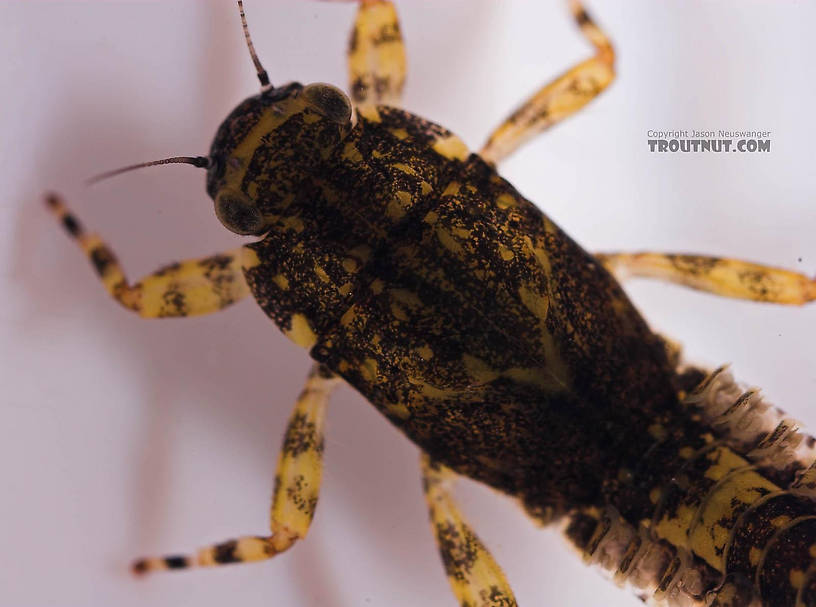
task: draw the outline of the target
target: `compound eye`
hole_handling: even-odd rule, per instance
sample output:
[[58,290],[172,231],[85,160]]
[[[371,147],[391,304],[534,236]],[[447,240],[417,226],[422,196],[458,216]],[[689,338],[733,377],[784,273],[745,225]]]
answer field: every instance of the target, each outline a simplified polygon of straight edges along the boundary
[[232,232],[242,235],[258,235],[266,231],[266,223],[262,215],[255,205],[243,196],[230,192],[222,192],[217,195],[215,202],[215,213],[223,225]]
[[339,89],[329,84],[317,83],[308,85],[303,89],[302,94],[308,102],[312,105],[328,119],[341,124],[346,124],[351,120],[352,108],[349,98]]

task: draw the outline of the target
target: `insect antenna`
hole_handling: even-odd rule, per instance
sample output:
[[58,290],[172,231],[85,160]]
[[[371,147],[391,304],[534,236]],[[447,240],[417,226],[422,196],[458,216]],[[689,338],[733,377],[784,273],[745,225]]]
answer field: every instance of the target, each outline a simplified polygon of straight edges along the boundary
[[267,72],[263,67],[257,55],[249,33],[248,27],[242,0],[238,0],[238,5],[244,34],[248,49],[257,72],[257,75],[263,88],[270,86],[270,81]]
[[194,157],[188,156],[178,156],[169,158],[146,162],[127,166],[102,173],[88,179],[85,184],[91,185],[98,182],[121,174],[127,172],[141,168],[152,166],[177,163],[182,164],[189,164],[201,168],[209,168],[211,165],[211,158],[199,156]]

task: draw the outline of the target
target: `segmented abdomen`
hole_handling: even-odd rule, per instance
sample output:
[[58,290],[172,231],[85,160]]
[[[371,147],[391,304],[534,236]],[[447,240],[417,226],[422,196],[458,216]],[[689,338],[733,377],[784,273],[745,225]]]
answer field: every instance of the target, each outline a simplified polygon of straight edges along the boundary
[[566,537],[582,552],[586,561],[598,565],[618,583],[629,585],[639,596],[654,603],[678,606],[713,605],[739,607],[758,606],[816,606],[816,454],[814,438],[799,432],[796,422],[784,417],[782,412],[768,405],[756,391],[743,392],[725,369],[717,369],[686,399],[690,415],[699,417],[711,431],[704,448],[679,454],[685,460],[670,479],[651,491],[650,498],[655,507],[651,518],[636,525],[624,520],[613,507],[581,510],[570,515],[565,528]]

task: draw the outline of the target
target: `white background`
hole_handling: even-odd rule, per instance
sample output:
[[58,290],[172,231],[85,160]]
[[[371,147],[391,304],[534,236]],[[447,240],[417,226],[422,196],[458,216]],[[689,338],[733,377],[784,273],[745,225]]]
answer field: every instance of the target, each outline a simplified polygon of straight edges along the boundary
[[[245,533],[264,533],[275,457],[286,419],[309,365],[304,353],[286,341],[251,301],[207,318],[150,322],[133,317],[106,297],[87,263],[41,206],[41,193],[50,187],[64,193],[84,223],[107,237],[134,279],[174,259],[200,256],[235,246],[241,240],[221,228],[203,191],[203,172],[190,167],[159,167],[86,188],[83,179],[111,167],[178,154],[205,154],[218,123],[240,99],[258,90],[232,2],[13,3],[0,5],[0,290],[0,546],[0,605],[143,605],[454,605],[429,530],[416,467],[417,451],[354,392],[343,388],[331,404],[324,490],[309,539],[273,562],[133,580],[126,569],[135,556],[183,551]],[[598,2],[589,7],[618,47],[619,80],[596,103],[519,152],[501,172],[590,250],[653,249],[740,256],[813,274],[816,269],[814,140],[814,6],[799,2]],[[559,2],[450,0],[400,3],[411,65],[404,105],[451,128],[477,149],[491,127],[537,86],[591,53]],[[638,282],[627,287],[654,327],[684,341],[690,359],[713,365],[731,360],[740,379],[762,386],[774,401],[814,426],[816,307],[800,309],[725,300],[661,284]],[[463,509],[505,569],[522,605],[636,605],[636,600],[584,566],[553,531],[536,530],[508,500],[465,482],[460,492]],[[345,86],[344,49],[354,5],[249,0],[247,8],[258,51],[274,82],[323,80]],[[663,128],[771,129],[771,154],[649,154],[646,130]]]

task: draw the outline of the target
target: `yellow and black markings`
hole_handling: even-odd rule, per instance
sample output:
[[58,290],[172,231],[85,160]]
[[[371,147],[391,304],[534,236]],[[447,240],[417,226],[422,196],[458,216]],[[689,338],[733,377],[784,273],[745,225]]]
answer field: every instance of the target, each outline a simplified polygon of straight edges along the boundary
[[614,79],[614,53],[610,41],[577,0],[570,3],[572,15],[596,54],[546,85],[494,131],[478,155],[447,129],[396,107],[405,78],[405,56],[396,9],[390,1],[362,0],[347,54],[352,98],[326,84],[273,86],[253,51],[262,91],[240,103],[219,127],[208,156],[187,162],[204,169],[216,216],[229,231],[257,239],[234,251],[169,265],[131,286],[110,248],[99,237],[87,235],[55,195],[48,205],[91,261],[107,290],[119,303],[145,317],[190,316],[218,311],[250,293],[269,317],[316,361],[289,422],[276,473],[269,535],[243,537],[202,549],[197,555],[141,559],[133,567],[139,572],[262,560],[286,550],[306,535],[315,512],[321,480],[325,408],[332,387],[342,379],[355,388],[422,450],[423,485],[437,542],[452,587],[461,605],[515,606],[514,596],[498,564],[461,515],[451,495],[450,481],[458,474],[474,478],[518,500],[539,523],[565,519],[568,538],[596,562],[644,594],[673,604],[747,606],[758,596],[767,605],[815,604],[816,580],[816,502],[795,482],[805,471],[800,461],[773,456],[793,429],[780,423],[779,434],[755,433],[749,442],[681,400],[704,376],[697,368],[678,369],[679,350],[651,330],[608,270],[673,281],[727,296],[782,303],[802,303],[814,299],[814,281],[798,274],[734,260],[691,255],[639,254],[590,255],[496,172],[496,165],[532,136],[571,115],[603,91]]
[[277,466],[270,516],[270,536],[247,536],[203,548],[194,556],[171,556],[139,559],[133,565],[133,571],[140,574],[165,569],[177,569],[195,566],[211,566],[268,559],[290,548],[296,541],[305,537],[315,513],[322,476],[322,462],[324,447],[324,424],[329,397],[338,380],[326,369],[314,364],[289,420]]

